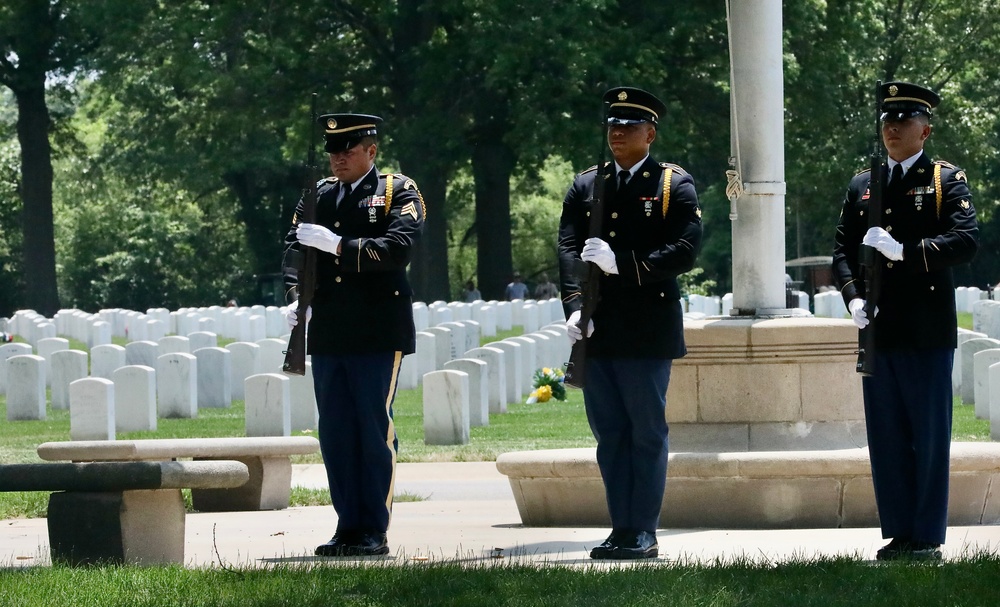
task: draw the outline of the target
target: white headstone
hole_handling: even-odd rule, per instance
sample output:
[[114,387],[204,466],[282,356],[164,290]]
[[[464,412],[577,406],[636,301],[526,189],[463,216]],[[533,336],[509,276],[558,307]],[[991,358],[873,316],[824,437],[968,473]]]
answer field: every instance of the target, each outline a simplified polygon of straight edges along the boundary
[[414,323],[416,331],[421,331],[430,326],[430,313],[427,305],[422,302],[414,302],[412,306]]
[[265,310],[265,334],[262,338],[275,338],[279,337],[288,331],[288,326],[286,322],[284,314],[278,306],[268,306]]
[[539,307],[534,303],[526,303],[522,306],[521,313],[521,323],[524,333],[528,333],[536,331],[540,328],[539,313]]
[[69,349],[69,340],[57,337],[39,339],[36,345],[37,354],[46,360],[46,384],[51,387],[51,357],[53,353]]
[[436,370],[437,350],[438,335],[425,331],[416,332],[416,351],[414,356],[416,359],[417,373],[420,378],[427,373]]
[[444,370],[458,371],[467,374],[469,386],[468,408],[469,414],[469,425],[475,427],[489,425],[489,403],[488,390],[489,386],[488,365],[484,360],[466,358],[461,358],[447,362]]
[[262,373],[247,378],[244,392],[246,396],[245,423],[247,436],[291,436],[291,423],[290,406],[291,398],[290,387],[291,381],[288,376],[277,373]]
[[469,381],[467,374],[457,371],[443,370],[426,374],[423,379],[423,420],[425,437],[424,442],[429,445],[445,445],[468,444],[470,423],[468,408]]
[[90,331],[90,337],[87,343],[91,349],[97,346],[112,344],[112,328],[109,323],[102,321],[97,321],[92,323]]
[[197,361],[198,408],[226,408],[232,405],[232,384],[231,355],[230,351],[224,348],[212,347],[204,347],[192,352]]
[[51,369],[51,404],[53,409],[65,410],[70,408],[70,383],[88,376],[88,353],[78,350],[62,350],[53,353],[48,365]]
[[1000,347],[977,351],[973,356],[974,400],[975,417],[979,419],[991,420],[991,400],[990,396],[991,390],[988,370],[993,364],[1000,363]]
[[522,388],[524,394],[531,392],[534,374],[535,370],[547,365],[542,356],[542,349],[539,345],[540,338],[539,339],[534,333],[505,339],[504,341],[515,343],[521,345],[522,365]]
[[[961,394],[963,404],[974,404],[975,398],[974,355],[978,352],[987,349],[1000,348],[1000,340],[985,338],[967,340],[959,346],[961,356],[963,381]],[[980,411],[977,406],[977,417]]]
[[6,368],[8,381],[6,402],[8,421],[21,420],[45,420],[46,416],[45,361],[42,357],[30,354],[9,357],[6,362]]
[[197,414],[197,360],[195,356],[180,351],[158,356],[156,369],[158,418],[195,418]]
[[187,337],[178,335],[169,335],[158,340],[159,352],[160,356],[167,354],[178,353],[186,353],[190,354],[191,350],[190,345],[190,341]]
[[210,347],[217,347],[218,343],[217,334],[213,332],[205,331],[197,331],[187,335],[189,342],[190,351],[193,355],[199,349]]
[[257,344],[246,342],[232,342],[225,347],[231,352],[231,384],[233,400],[245,400],[244,387],[246,378],[260,373],[259,354],[260,348]]
[[485,303],[481,303],[473,306],[473,310],[472,319],[480,324],[481,330],[480,332],[482,337],[492,337],[496,335],[497,331],[496,307]]
[[125,365],[140,365],[149,367],[155,369],[156,359],[159,355],[159,351],[158,344],[153,341],[135,341],[125,345],[126,354],[125,359]]
[[954,357],[952,373],[952,377],[953,395],[958,396],[962,395],[962,364],[961,347],[964,342],[973,339],[989,337],[984,333],[979,333],[960,328],[957,331],[957,345]]
[[497,302],[495,305],[496,329],[499,331],[507,331],[511,330],[513,325],[512,310],[510,302]]
[[111,381],[114,371],[126,365],[126,349],[122,346],[114,344],[107,344],[92,348],[90,353],[91,359],[91,377],[103,378]]
[[467,351],[463,357],[481,360],[487,363],[489,413],[494,414],[506,413],[507,400],[506,355],[503,350],[492,347],[482,347]]
[[432,334],[436,336],[435,345],[434,370],[439,370],[443,368],[444,363],[453,358],[454,344],[453,337],[453,333],[450,328],[442,326],[431,326],[423,332]]
[[70,386],[70,438],[75,441],[86,440],[115,440],[115,395],[114,384],[111,380],[99,377],[89,377],[74,381]]
[[403,357],[400,367],[398,377],[398,389],[403,390],[415,389],[419,386],[418,359],[415,353]]
[[146,365],[130,365],[119,368],[112,376],[115,387],[115,429],[119,432],[156,431],[157,427],[156,373],[154,368]]
[[505,353],[506,387],[506,397],[508,403],[520,402],[522,396],[530,391],[524,390],[527,365],[525,365],[523,350],[519,343],[505,341],[486,343],[486,347],[501,349]]
[[275,338],[268,338],[254,342],[260,347],[259,356],[259,365],[260,373],[282,373],[285,356],[284,352],[288,349],[288,342]]
[[11,343],[0,345],[0,394],[5,394],[7,385],[6,361],[13,356],[28,355],[32,354],[32,350],[31,346],[25,343]]

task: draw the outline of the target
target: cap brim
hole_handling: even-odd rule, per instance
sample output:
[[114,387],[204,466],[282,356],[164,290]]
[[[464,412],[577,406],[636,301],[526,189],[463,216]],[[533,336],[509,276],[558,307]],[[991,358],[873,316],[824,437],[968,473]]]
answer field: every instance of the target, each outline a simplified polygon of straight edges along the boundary
[[883,121],[902,121],[918,115],[924,115],[929,116],[930,112],[923,109],[910,109],[908,110],[890,110],[882,112],[880,118]]
[[646,122],[651,122],[651,121],[639,119],[630,118],[612,117],[608,117],[607,122],[608,126],[625,125],[640,124]]

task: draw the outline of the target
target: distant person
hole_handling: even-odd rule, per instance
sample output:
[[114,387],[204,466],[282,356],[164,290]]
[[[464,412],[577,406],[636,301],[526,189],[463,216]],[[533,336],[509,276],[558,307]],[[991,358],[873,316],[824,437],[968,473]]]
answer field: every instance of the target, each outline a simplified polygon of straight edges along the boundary
[[226,305],[226,307],[238,307],[239,304],[235,298],[231,299],[229,299]]
[[[939,560],[947,529],[953,404],[952,371],[957,339],[957,321],[953,267],[970,262],[979,247],[978,225],[965,172],[943,160],[932,161],[922,148],[931,133],[931,113],[941,100],[936,92],[903,81],[882,84],[881,136],[889,157],[881,169],[883,181],[882,214],[873,222],[869,215],[871,170],[859,172],[849,183],[836,231],[832,266],[834,277],[858,330],[874,331],[873,374],[862,377],[866,427],[876,502],[883,538],[892,540],[876,552],[876,560]],[[872,320],[865,310],[868,293],[860,263],[861,244],[874,248],[873,261],[881,265],[881,285]]]
[[462,292],[462,302],[470,303],[482,299],[480,291],[475,286],[474,281],[468,280]]
[[516,299],[526,299],[528,296],[528,288],[523,282],[519,272],[515,271],[513,274],[513,281],[507,285],[505,292],[505,297],[508,301],[512,301]]
[[543,273],[540,275],[539,282],[535,289],[534,296],[536,300],[544,300],[558,297],[558,289],[555,284],[551,282],[547,273]]
[[[606,541],[591,549],[593,559],[641,559],[658,557],[657,531],[665,488],[668,452],[668,427],[665,414],[666,394],[673,360],[686,354],[678,276],[693,269],[702,234],[701,213],[692,177],[678,165],[654,161],[649,151],[667,111],[662,101],[640,89],[619,87],[607,91],[603,99],[609,104],[606,139],[614,161],[579,173],[565,196],[559,228],[560,278],[569,339],[574,342],[588,336],[583,393],[587,417],[597,442],[597,460],[605,488],[612,529]],[[580,327],[583,285],[574,270],[581,260],[599,266],[599,301],[589,325]],[[591,202],[595,186],[605,188],[605,213],[601,236],[589,238]]]
[[[315,224],[302,222],[303,202],[298,203],[286,240],[286,261],[293,258],[287,250],[316,249],[315,290],[312,303],[300,317],[294,303],[289,307],[288,325],[305,322],[318,414],[318,437],[337,520],[336,535],[315,549],[315,555],[328,557],[388,555],[387,533],[391,515],[398,446],[392,412],[402,356],[416,352],[411,290],[406,269],[424,223],[424,202],[415,182],[403,174],[382,174],[375,164],[381,118],[372,115],[345,113],[320,116],[319,121],[325,131],[325,148],[333,175],[317,184]],[[286,292],[298,285],[298,268],[291,263],[284,266]]]

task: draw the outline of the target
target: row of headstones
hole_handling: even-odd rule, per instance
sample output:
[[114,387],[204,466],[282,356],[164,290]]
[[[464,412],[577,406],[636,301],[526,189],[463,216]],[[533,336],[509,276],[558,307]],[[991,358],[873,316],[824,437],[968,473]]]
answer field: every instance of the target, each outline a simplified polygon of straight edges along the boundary
[[[439,445],[468,444],[471,427],[489,425],[489,415],[506,413],[508,403],[519,402],[532,391],[535,371],[542,368],[561,368],[569,358],[570,344],[566,334],[565,323],[555,322],[537,331],[472,348],[462,353],[460,358],[453,358],[437,365],[437,369],[422,374],[425,443]],[[429,355],[425,353],[421,359],[420,337],[418,333],[417,361],[428,363]],[[447,335],[431,334],[435,344],[448,339]]]
[[[132,342],[123,347],[115,344],[96,346],[89,350],[89,375],[109,379],[115,370],[125,365],[143,365],[156,368],[156,361],[162,354],[183,353],[191,354],[207,348],[217,349],[218,338],[214,333],[196,332],[186,336],[167,336],[156,342],[148,341]],[[7,392],[8,374],[4,362],[12,356],[35,353],[45,360],[45,370],[46,386],[53,388],[53,400],[60,394],[64,394],[69,383],[81,377],[74,375],[81,366],[87,376],[88,352],[74,350],[77,359],[82,356],[82,364],[77,362],[53,364],[55,356],[69,349],[69,341],[62,337],[40,339],[34,351],[27,343],[13,343],[0,346],[0,393]],[[244,342],[233,342],[225,347],[232,355],[232,363],[226,363],[233,387],[232,400],[243,400],[242,382],[245,378],[256,373],[277,372],[282,368],[287,339],[267,338],[254,343]],[[213,373],[222,373],[217,369],[211,367]]]
[[[841,292],[837,290],[830,290],[817,293],[814,297],[814,315],[818,317],[842,318],[848,317],[849,313],[843,299]],[[990,292],[976,287],[956,287],[955,292],[956,308],[958,312],[974,312],[974,308],[977,302],[995,299],[1000,299],[1000,290],[994,290],[993,299]]]
[[[112,337],[124,338],[130,341],[156,341],[167,335],[188,335],[195,332],[209,332],[238,341],[255,342],[262,339],[278,337],[287,332],[284,317],[285,307],[255,305],[247,307],[228,307],[214,306],[195,308],[183,308],[173,311],[162,308],[152,308],[142,312],[117,308],[100,310],[96,315],[73,309],[62,309],[49,319],[31,310],[18,310],[8,322],[6,330],[23,337],[28,343],[35,345],[38,340],[61,335],[81,341],[90,347],[112,343]],[[516,300],[511,302],[479,301],[471,303],[438,301],[428,305],[420,301],[413,304],[415,324],[418,330],[446,322],[458,320],[476,320],[482,324],[484,335],[495,336],[497,328],[507,331],[515,325],[528,327],[532,331],[543,325],[563,319],[562,305],[559,299],[543,300]]]
[[986,333],[958,329],[958,347],[952,372],[952,381],[955,395],[960,397],[963,404],[974,405],[975,417],[989,421],[991,440],[1000,440],[1000,339],[988,337]]
[[[682,298],[682,304],[686,319],[701,319],[712,316],[729,316],[733,307],[733,301],[734,297],[732,293],[728,293],[723,296],[706,296],[695,294],[688,295],[686,303]],[[796,301],[796,307],[805,311],[809,311],[809,295],[802,291],[795,291]]]
[[[198,360],[188,354],[177,353],[162,356],[156,369],[142,365],[120,367],[112,374],[112,378],[86,377],[71,382],[68,387],[68,406],[70,413],[70,440],[114,440],[119,432],[156,431],[158,418],[193,418],[197,416],[197,407],[192,405],[203,384],[193,381]],[[317,425],[317,413],[311,385],[311,365],[307,365],[307,374],[300,379],[273,373],[251,375],[245,379],[245,436],[288,436],[295,430],[314,430]],[[24,355],[8,360],[11,368],[32,378],[36,389],[33,395],[14,393],[8,395],[8,421],[45,418],[45,400],[41,377],[44,368],[38,356]],[[156,387],[161,385],[186,386],[186,390],[165,391]],[[158,384],[155,377],[173,375],[169,384]]]
[[[136,342],[124,348],[116,345],[101,346],[92,350],[91,371],[88,375],[88,354],[82,351],[63,349],[50,353],[49,360],[31,353],[30,345],[18,343],[0,346],[0,365],[7,377],[7,418],[11,421],[22,419],[44,419],[46,411],[46,383],[50,375],[52,408],[60,409],[72,408],[71,385],[81,379],[101,379],[113,381],[123,369],[148,369],[150,373],[141,375],[142,386],[119,393],[133,399],[118,408],[142,412],[126,415],[124,419],[145,420],[139,426],[127,421],[127,430],[156,430],[147,421],[156,417],[195,418],[199,408],[223,408],[231,406],[233,400],[245,400],[249,409],[256,394],[245,392],[246,379],[256,375],[278,373],[283,361],[284,341],[269,338],[256,344],[235,341],[225,348],[202,347],[192,353],[176,351],[153,356],[156,349],[145,348],[153,342]],[[291,376],[289,408],[294,430],[316,429],[316,409],[308,363],[306,376]],[[146,360],[126,360],[126,353],[144,350],[138,358],[152,357]]]
[[117,309],[102,310],[95,315],[77,310],[60,310],[51,320],[30,310],[18,310],[8,323],[11,332],[21,336],[28,343],[36,345],[39,340],[60,335],[78,340],[90,347],[111,344],[113,337],[126,338],[129,342],[146,341],[157,341],[168,335],[186,336],[196,332],[212,333],[240,341],[255,342],[262,339],[278,337],[287,332],[283,311],[277,307],[256,306],[252,308],[220,308],[195,311],[184,309],[172,312],[165,309],[150,309],[144,314],[133,311]]

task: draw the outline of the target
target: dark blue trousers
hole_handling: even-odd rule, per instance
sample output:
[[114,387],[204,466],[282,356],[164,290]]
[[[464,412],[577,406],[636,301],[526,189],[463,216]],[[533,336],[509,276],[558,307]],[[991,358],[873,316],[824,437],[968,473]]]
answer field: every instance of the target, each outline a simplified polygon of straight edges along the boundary
[[953,399],[951,377],[954,349],[945,349],[880,351],[876,355],[873,375],[862,379],[865,406],[867,433],[876,500],[883,537],[942,544],[946,540]]
[[613,530],[655,531],[658,526],[666,480],[668,448],[668,428],[665,417],[666,395],[672,361],[668,359],[588,359],[584,395],[589,424],[597,441],[597,460],[603,478]]
[[312,355],[312,369],[319,416],[318,434],[329,483],[331,498],[338,517],[337,533],[357,531],[383,533],[387,530],[391,515],[397,446],[392,408],[402,356],[400,352],[353,355]]

